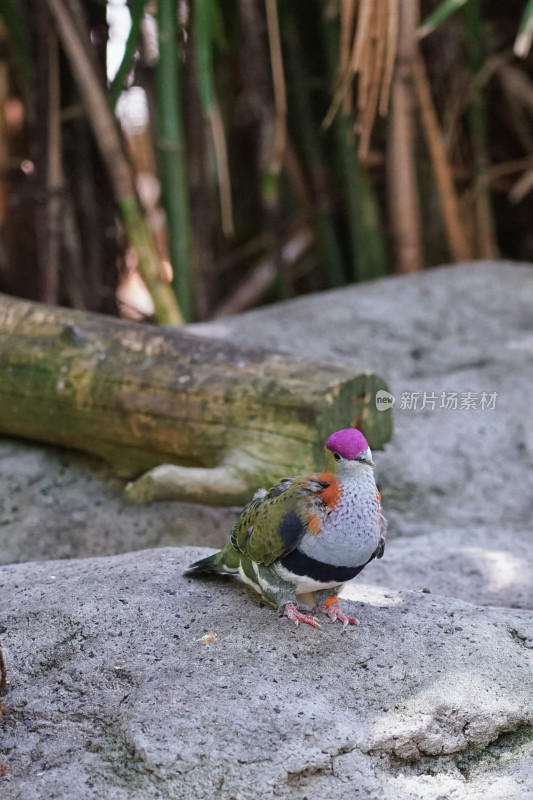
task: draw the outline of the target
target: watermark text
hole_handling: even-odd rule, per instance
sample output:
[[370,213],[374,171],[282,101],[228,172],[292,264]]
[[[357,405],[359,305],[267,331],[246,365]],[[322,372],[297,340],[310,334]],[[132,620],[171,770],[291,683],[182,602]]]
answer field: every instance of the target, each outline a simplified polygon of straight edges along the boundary
[[[419,411],[428,410],[434,411],[439,409],[447,411],[491,411],[495,410],[498,396],[498,392],[452,391],[443,391],[439,392],[429,391],[402,391],[399,396],[398,407],[401,410]],[[376,393],[376,407],[380,412],[393,408],[397,402],[397,398],[387,391],[381,390]]]

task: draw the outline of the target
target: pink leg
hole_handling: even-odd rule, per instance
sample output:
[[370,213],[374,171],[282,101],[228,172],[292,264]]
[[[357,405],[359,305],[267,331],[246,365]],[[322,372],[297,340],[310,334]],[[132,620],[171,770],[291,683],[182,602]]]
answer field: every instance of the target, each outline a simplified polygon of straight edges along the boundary
[[297,625],[301,622],[311,625],[312,627],[319,628],[321,627],[316,618],[311,615],[307,615],[299,611],[296,606],[292,603],[287,603],[285,606],[284,612],[288,617],[292,621]]
[[359,625],[357,618],[349,616],[342,611],[339,605],[339,599],[336,597],[330,597],[325,601],[324,605],[317,607],[317,610],[329,616],[332,621],[339,620],[342,622],[345,628],[348,624]]

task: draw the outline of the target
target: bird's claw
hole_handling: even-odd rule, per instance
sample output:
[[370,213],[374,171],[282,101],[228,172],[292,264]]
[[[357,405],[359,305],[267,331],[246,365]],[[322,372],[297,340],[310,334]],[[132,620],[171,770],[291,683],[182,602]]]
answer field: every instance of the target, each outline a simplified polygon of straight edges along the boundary
[[318,606],[316,610],[326,614],[333,622],[337,620],[341,621],[343,623],[343,627],[346,628],[349,624],[358,625],[359,621],[354,617],[349,616],[342,611],[340,607],[338,598],[328,598],[323,606]]
[[287,603],[285,606],[284,612],[287,617],[297,625],[302,622],[316,628],[320,628],[321,627],[317,619],[313,616],[299,611],[293,603]]

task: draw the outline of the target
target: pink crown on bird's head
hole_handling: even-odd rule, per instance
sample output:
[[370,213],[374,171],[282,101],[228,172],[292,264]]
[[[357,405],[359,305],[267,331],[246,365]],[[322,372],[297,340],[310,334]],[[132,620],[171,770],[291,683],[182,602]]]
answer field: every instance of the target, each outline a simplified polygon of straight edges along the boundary
[[344,459],[354,459],[362,452],[368,450],[368,444],[365,438],[361,432],[354,428],[348,428],[336,432],[331,435],[326,442],[326,448],[330,450],[339,453]]

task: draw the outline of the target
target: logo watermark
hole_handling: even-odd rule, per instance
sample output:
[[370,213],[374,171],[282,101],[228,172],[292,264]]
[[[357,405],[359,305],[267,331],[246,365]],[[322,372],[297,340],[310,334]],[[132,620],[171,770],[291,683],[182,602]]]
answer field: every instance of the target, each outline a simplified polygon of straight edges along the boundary
[[376,404],[376,408],[380,411],[384,411],[389,409],[393,407],[396,401],[395,397],[390,393],[384,390],[379,390],[376,394],[375,402]]
[[[495,410],[498,392],[479,392],[467,391],[463,392],[443,391],[439,393],[433,392],[403,391],[400,395],[398,407],[401,410],[421,411],[427,409],[433,411],[439,409],[450,411],[458,410],[463,411],[490,411]],[[396,397],[387,391],[381,390],[376,393],[375,403],[377,410],[384,411],[392,408],[396,402]]]

